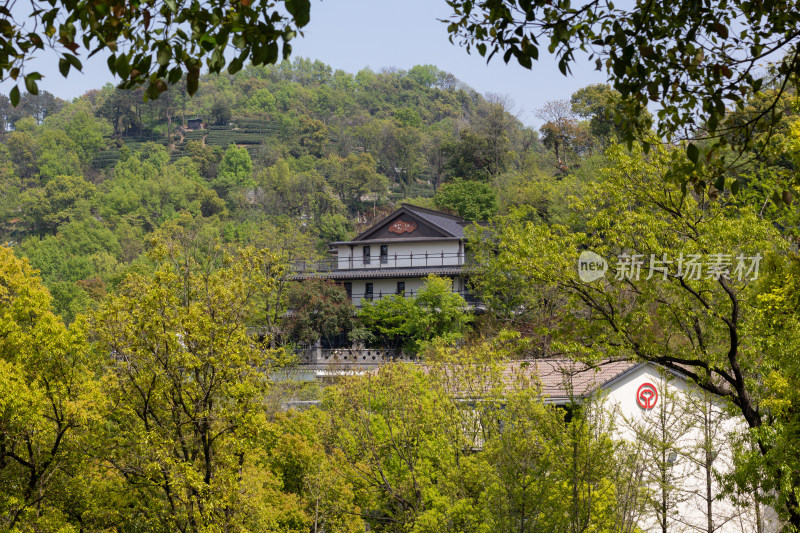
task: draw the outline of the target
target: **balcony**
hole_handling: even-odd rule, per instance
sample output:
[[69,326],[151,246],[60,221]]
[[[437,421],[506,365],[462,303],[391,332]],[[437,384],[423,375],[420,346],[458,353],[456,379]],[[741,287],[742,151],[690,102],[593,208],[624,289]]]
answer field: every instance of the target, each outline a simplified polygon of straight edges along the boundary
[[422,252],[424,253],[394,254],[378,255],[369,258],[349,256],[345,257],[334,257],[317,261],[297,260],[293,262],[293,271],[298,274],[335,272],[345,270],[381,270],[415,268],[460,267],[469,266],[471,262],[470,258],[462,252],[440,252],[436,253]]

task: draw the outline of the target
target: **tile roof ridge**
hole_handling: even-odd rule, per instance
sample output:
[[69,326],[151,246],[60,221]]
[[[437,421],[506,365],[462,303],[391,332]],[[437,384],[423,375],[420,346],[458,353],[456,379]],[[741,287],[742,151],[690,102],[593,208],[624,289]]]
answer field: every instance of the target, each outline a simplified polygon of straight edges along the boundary
[[401,207],[404,207],[412,211],[417,211],[432,215],[439,216],[452,219],[457,222],[464,221],[466,220],[464,218],[457,215],[453,215],[448,213],[427,208],[407,203],[400,203]]

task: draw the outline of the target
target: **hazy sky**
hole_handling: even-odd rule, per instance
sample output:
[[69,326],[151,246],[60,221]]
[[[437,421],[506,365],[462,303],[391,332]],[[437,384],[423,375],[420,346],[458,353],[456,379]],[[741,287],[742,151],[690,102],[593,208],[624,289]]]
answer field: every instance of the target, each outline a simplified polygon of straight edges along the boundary
[[[481,93],[493,93],[509,96],[516,105],[514,110],[523,122],[537,127],[540,123],[533,114],[549,100],[568,98],[576,90],[586,85],[605,81],[605,76],[593,70],[593,65],[583,58],[574,68],[574,75],[566,78],[559,72],[553,59],[546,55],[546,48],[541,50],[542,58],[530,72],[515,63],[506,65],[499,56],[488,65],[479,55],[468,55],[463,48],[449,43],[445,24],[437,20],[448,17],[449,9],[445,0],[312,0],[311,21],[304,31],[305,36],[293,41],[293,55],[318,59],[338,69],[353,73],[367,66],[376,71],[383,67],[394,67],[406,70],[417,64],[432,64],[451,73]],[[63,98],[73,98],[114,80],[107,71],[104,58],[99,55],[84,63],[84,73],[72,72],[66,81],[58,72],[56,60],[48,55],[41,58],[35,66],[47,77],[39,84],[41,88]],[[10,87],[7,83],[0,85],[6,94]]]

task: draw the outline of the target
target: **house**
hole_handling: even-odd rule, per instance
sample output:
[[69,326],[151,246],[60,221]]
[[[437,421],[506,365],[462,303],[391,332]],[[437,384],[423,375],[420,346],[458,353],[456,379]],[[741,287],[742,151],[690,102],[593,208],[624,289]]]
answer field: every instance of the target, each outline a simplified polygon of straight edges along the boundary
[[372,301],[395,294],[412,296],[420,291],[426,276],[435,275],[451,278],[454,292],[461,294],[468,302],[475,303],[468,290],[465,277],[468,260],[465,238],[465,228],[472,224],[460,217],[404,203],[400,208],[350,241],[333,242],[329,244],[331,257],[327,260],[313,263],[299,262],[294,265],[296,273],[291,279],[323,278],[334,280],[343,286],[356,307],[361,307],[365,301]]
[[[623,498],[638,498],[637,503],[627,502],[631,507],[631,518],[642,532],[663,532],[659,506],[668,501],[667,531],[713,531],[723,533],[778,532],[782,525],[774,510],[758,502],[751,492],[731,496],[723,490],[721,477],[733,470],[733,448],[737,435],[746,430],[745,422],[717,398],[706,394],[681,373],[667,370],[653,363],[609,360],[590,365],[563,358],[548,358],[504,363],[503,379],[509,390],[537,382],[544,402],[569,410],[577,407],[588,410],[597,430],[607,432],[626,448],[619,454],[628,458],[628,463],[620,469],[615,484]],[[377,371],[353,359],[346,373],[336,372],[334,360],[324,373],[301,367],[277,379],[318,379],[322,377],[354,375]],[[483,446],[483,432],[478,424],[467,428],[476,450]],[[319,403],[315,401],[287,401],[283,408],[305,408]],[[463,400],[466,409],[481,399],[451,391]],[[637,489],[643,485],[647,487],[646,493]]]
[[[536,377],[546,402],[566,407],[579,404],[593,404],[594,412],[606,414],[608,427],[615,438],[626,441],[629,459],[634,466],[630,473],[640,479],[659,480],[648,484],[652,500],[656,506],[667,500],[673,505],[667,511],[668,531],[717,531],[723,533],[777,532],[782,528],[775,511],[758,503],[751,492],[733,498],[722,490],[721,476],[733,470],[733,444],[746,428],[744,420],[732,413],[721,400],[704,392],[681,373],[667,370],[650,362],[606,361],[590,366],[567,359],[542,359],[525,362],[508,363],[507,378],[522,372]],[[657,510],[645,503],[644,511],[636,520],[643,532],[662,532]]]
[[190,130],[198,130],[203,129],[203,120],[200,118],[193,118],[187,120],[187,129]]

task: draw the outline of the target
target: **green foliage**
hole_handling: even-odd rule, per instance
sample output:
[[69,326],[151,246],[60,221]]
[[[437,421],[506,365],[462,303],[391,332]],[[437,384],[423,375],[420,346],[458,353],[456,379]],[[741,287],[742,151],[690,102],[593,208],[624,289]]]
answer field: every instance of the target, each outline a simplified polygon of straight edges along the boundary
[[363,325],[381,340],[384,345],[402,347],[405,352],[412,354],[418,353],[430,342],[437,339],[450,343],[458,341],[467,330],[473,317],[466,311],[467,305],[462,296],[452,291],[452,281],[448,278],[433,276],[425,277],[425,284],[416,295],[409,297],[401,295],[393,295],[374,302],[365,302],[358,315]]
[[[649,133],[650,121],[643,121],[651,102],[658,104],[658,133],[661,138],[701,135],[724,135],[730,126],[742,136],[736,144],[742,149],[747,146],[754,123],[747,124],[728,119],[731,105],[740,110],[744,108],[747,100],[769,84],[782,87],[796,83],[795,70],[797,37],[784,29],[793,26],[789,12],[793,6],[779,2],[754,6],[743,2],[721,3],[699,11],[686,4],[663,3],[653,7],[642,5],[590,4],[577,8],[568,0],[553,2],[542,0],[520,3],[513,0],[476,2],[448,0],[453,12],[448,30],[452,38],[488,59],[500,54],[506,63],[513,58],[529,70],[539,57],[540,46],[555,54],[562,74],[567,75],[580,53],[591,46],[597,69],[607,73],[613,88],[622,95],[622,106],[613,113],[626,141],[632,142],[636,133]],[[755,74],[753,68],[763,61],[773,61],[763,74]],[[776,123],[780,117],[767,113],[755,122]],[[791,50],[781,58],[772,58],[772,50]],[[722,138],[720,143],[723,147],[731,138]],[[747,58],[743,61],[733,60],[741,55]]]
[[[13,531],[64,530],[79,521],[90,527],[103,528],[102,518],[90,512],[96,502],[82,501],[81,495],[87,494],[88,486],[99,473],[90,458],[97,449],[94,438],[105,414],[104,384],[98,378],[99,362],[89,350],[82,327],[67,328],[50,310],[50,296],[27,261],[15,258],[11,248],[0,246],[0,440],[3,444],[0,456],[0,527]],[[103,511],[114,515],[113,507]]]
[[[323,441],[341,474],[350,482],[363,519],[375,530],[391,532],[490,531],[555,532],[589,530],[603,532],[632,530],[633,525],[617,519],[615,507],[627,503],[617,499],[614,482],[618,447],[607,435],[608,428],[589,408],[566,422],[562,411],[543,403],[536,384],[524,379],[509,384],[501,368],[505,347],[487,344],[441,354],[425,369],[405,364],[389,365],[327,389],[323,402]],[[465,396],[479,401],[458,401]]]
[[356,504],[353,482],[347,477],[342,475],[341,455],[327,453],[320,428],[326,423],[324,414],[316,409],[304,412],[293,411],[277,414],[275,422],[268,431],[266,440],[269,457],[268,466],[282,482],[282,490],[291,495],[295,495],[304,507],[307,527],[316,527],[320,530],[353,533],[364,531],[364,521],[360,518],[361,508]]
[[458,180],[444,184],[438,189],[434,198],[434,203],[438,209],[455,213],[467,220],[474,221],[487,220],[496,214],[498,209],[496,193],[492,187],[482,182]]
[[326,244],[330,242],[344,241],[348,240],[354,236],[353,225],[346,217],[340,214],[323,214],[318,221],[320,240]]
[[100,207],[102,218],[117,221],[125,219],[148,230],[153,230],[166,220],[172,219],[183,210],[199,215],[203,209],[212,214],[220,211],[220,207],[214,193],[205,187],[197,174],[179,162],[169,165],[169,157],[164,147],[151,143],[145,143],[140,150],[117,165],[113,179],[104,182],[101,187],[102,201]]
[[115,409],[107,436],[107,469],[125,476],[124,493],[130,506],[126,518],[136,522],[162,524],[165,529],[196,530],[225,526],[245,530],[263,530],[277,524],[296,532],[307,524],[291,498],[280,493],[278,480],[257,466],[264,460],[264,447],[260,437],[267,426],[265,410],[269,363],[278,356],[248,332],[246,325],[257,312],[258,295],[274,292],[278,281],[272,270],[275,260],[269,251],[242,250],[230,252],[186,227],[175,226],[154,244],[150,257],[156,266],[152,276],[131,275],[92,318],[93,330],[100,351],[113,354],[111,395]]
[[[625,133],[622,124],[621,118],[625,111],[620,93],[605,84],[593,84],[578,90],[572,96],[570,100],[572,112],[585,119],[589,119],[589,129],[592,135],[605,142],[616,139],[624,139]],[[637,121],[642,124],[641,129],[646,129],[646,125],[652,123],[652,118],[649,112],[644,110]]]
[[66,106],[58,113],[47,117],[44,123],[45,128],[64,132],[75,144],[75,151],[78,158],[83,165],[88,165],[94,154],[105,148],[107,141],[105,137],[111,134],[111,127],[107,122],[95,116],[89,102],[79,101],[73,104]]
[[343,159],[332,155],[318,163],[317,168],[325,177],[328,183],[343,203],[349,208],[351,213],[357,212],[362,203],[362,198],[366,195],[374,195],[378,201],[387,193],[388,182],[384,176],[377,173],[377,164],[370,154],[352,154]]
[[[792,349],[774,339],[787,337],[765,327],[762,303],[772,299],[763,292],[759,275],[789,283],[788,245],[773,224],[760,218],[755,206],[713,200],[681,190],[681,186],[662,182],[663,173],[683,154],[676,150],[658,149],[645,156],[640,149],[629,153],[617,146],[608,153],[612,164],[606,169],[603,183],[574,203],[574,210],[586,216],[586,232],[574,233],[559,225],[548,226],[509,217],[497,226],[493,237],[475,242],[476,257],[483,267],[476,284],[486,301],[508,303],[504,310],[525,309],[524,313],[506,316],[542,333],[537,350],[542,354],[567,351],[589,360],[617,357],[651,361],[689,375],[700,388],[715,396],[729,400],[750,429],[750,439],[744,449],[757,449],[760,462],[771,471],[759,493],[775,494],[781,514],[795,524],[800,514],[794,498],[797,480],[786,475],[782,467],[783,439],[790,439],[782,422],[758,406],[771,395],[764,387],[765,369],[777,369],[773,377],[777,391],[795,388],[792,367],[784,358]],[[609,261],[605,277],[592,282],[579,279],[578,256],[588,249]],[[707,269],[717,256],[723,258],[723,276],[704,270],[700,274],[690,273],[687,259],[698,254]],[[639,276],[625,265],[632,253],[646,259]],[[651,257],[656,258],[658,270],[647,272]],[[739,490],[748,491],[753,481],[742,482]],[[773,481],[780,477],[784,484],[779,490]]]
[[245,148],[239,148],[234,145],[230,145],[226,150],[224,155],[219,165],[217,176],[212,182],[212,185],[219,194],[223,197],[231,191],[243,186],[250,180],[252,173],[252,161],[248,152]]
[[30,189],[23,194],[20,200],[26,215],[26,221],[40,232],[57,230],[60,225],[73,219],[88,216],[90,208],[95,196],[95,187],[81,176],[62,176],[54,176],[43,188]]
[[304,344],[312,344],[321,339],[331,340],[336,336],[343,333],[348,333],[353,326],[353,318],[355,314],[355,308],[342,287],[329,280],[318,279],[292,283],[286,290],[287,306],[290,312],[285,320],[285,334],[288,341]]
[[[189,0],[126,10],[121,5],[109,5],[99,11],[80,4],[62,2],[34,12],[32,23],[35,29],[31,31],[10,17],[8,36],[2,49],[0,79],[22,79],[29,93],[38,94],[37,82],[43,77],[39,72],[27,71],[20,77],[20,71],[27,60],[41,50],[57,48],[49,38],[59,34],[59,72],[66,77],[71,69],[82,70],[79,51],[81,47],[92,51],[109,50],[107,64],[110,72],[122,80],[121,84],[125,89],[147,84],[146,97],[154,99],[185,76],[188,94],[196,93],[201,66],[204,62],[210,72],[218,73],[226,69],[231,75],[240,70],[248,59],[258,66],[279,60],[279,51],[285,59],[291,52],[290,40],[309,22],[310,6],[309,0],[287,0],[280,11],[272,3],[260,0],[229,13],[221,3],[204,4]],[[20,89],[16,84],[9,94],[12,105],[16,106],[20,99]],[[228,61],[222,53],[231,44],[236,50],[235,58]],[[118,49],[117,42],[131,43],[130,48]],[[173,30],[180,27],[192,27],[191,32]]]
[[122,255],[122,249],[115,235],[107,227],[92,219],[71,222],[63,226],[56,235],[42,238],[28,238],[18,248],[19,253],[27,258],[40,272],[45,283],[52,293],[54,310],[68,322],[72,322],[77,314],[92,305],[92,300],[99,301],[105,296],[107,282],[116,271]]

